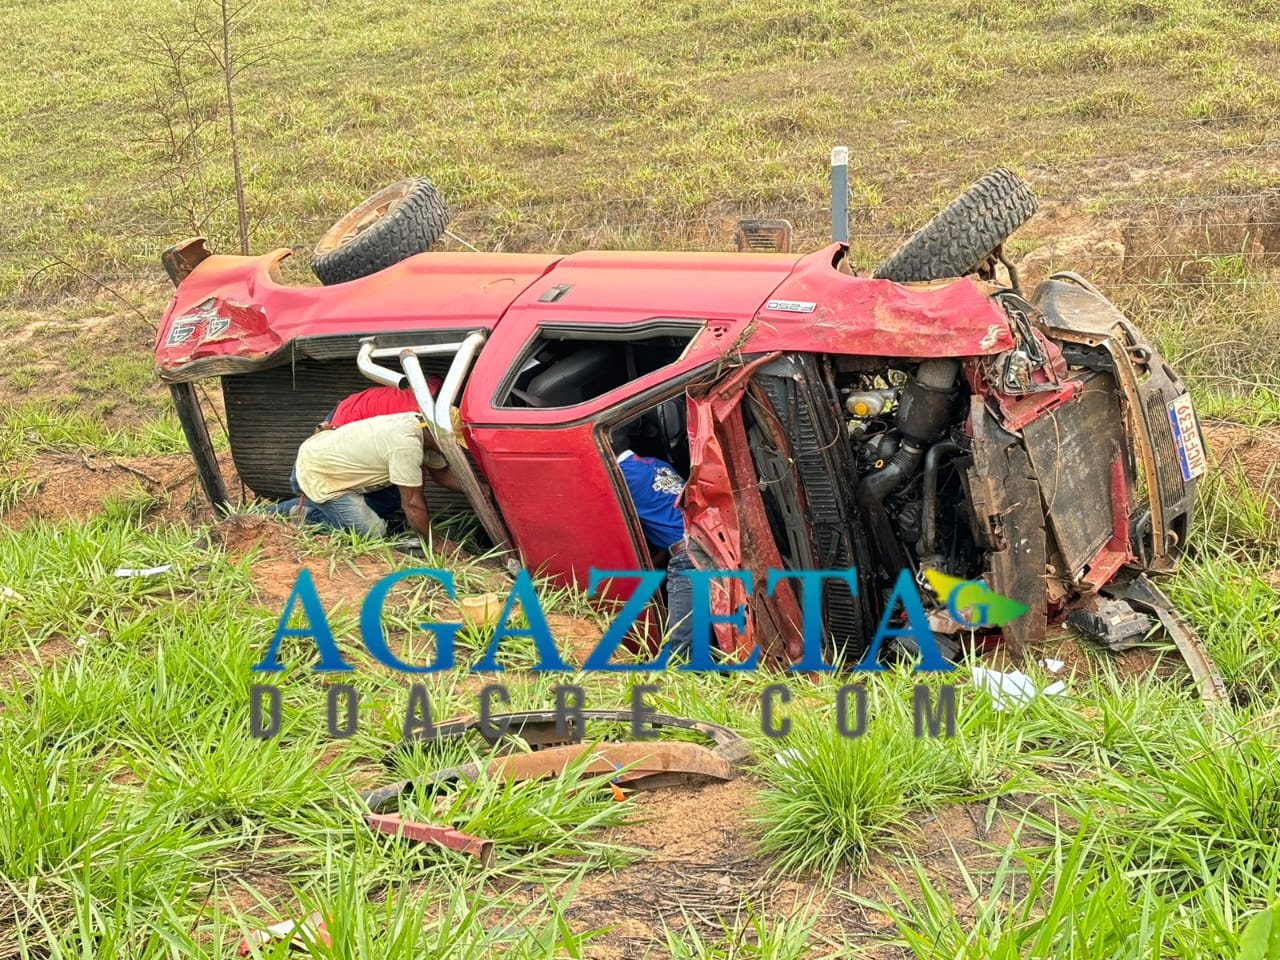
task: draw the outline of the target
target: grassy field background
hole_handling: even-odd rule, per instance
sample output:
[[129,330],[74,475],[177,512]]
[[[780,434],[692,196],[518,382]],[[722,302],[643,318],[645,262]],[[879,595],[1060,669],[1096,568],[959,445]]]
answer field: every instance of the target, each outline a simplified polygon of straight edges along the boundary
[[[211,524],[150,358],[156,323],[168,296],[158,253],[198,228],[222,251],[236,247],[230,159],[215,72],[187,42],[194,4],[167,0],[0,0],[0,211],[0,691],[0,960],[223,957],[248,925],[326,910],[339,957],[981,958],[1234,957],[1242,924],[1280,891],[1280,503],[1280,199],[1279,23],[1271,3],[1179,0],[860,2],[395,2],[279,0],[252,5],[236,47],[249,62],[235,84],[252,248],[309,247],[343,210],[386,182],[411,174],[432,177],[452,203],[456,236],[484,249],[569,251],[592,246],[728,249],[738,215],[789,216],[804,248],[828,237],[826,162],[832,144],[851,147],[852,246],[868,267],[973,177],[998,164],[1018,169],[1041,196],[1042,211],[1011,245],[1029,279],[1063,266],[1096,278],[1189,378],[1214,451],[1192,553],[1169,588],[1209,646],[1233,694],[1233,708],[1207,718],[1175,657],[1150,650],[1115,658],[1066,641],[1043,652],[1069,659],[1068,695],[1003,713],[966,685],[957,739],[937,742],[905,736],[910,675],[875,678],[870,734],[853,745],[832,736],[833,683],[797,684],[790,764],[759,734],[759,679],[662,681],[658,708],[726,723],[756,740],[762,763],[742,781],[615,802],[591,777],[505,791],[483,780],[431,814],[498,841],[495,869],[371,836],[356,815],[356,790],[467,757],[400,747],[405,681],[362,663],[360,734],[336,743],[323,736],[324,691],[303,648],[287,650],[285,736],[268,746],[247,735],[248,665],[260,658],[299,565],[313,570],[344,648],[355,646],[357,602],[377,576],[407,561],[381,544],[312,537],[262,517]],[[404,587],[393,639],[426,658],[419,622],[457,612],[441,595]],[[599,634],[600,620],[579,596],[549,595],[553,631],[582,646]],[[429,680],[437,717],[473,712],[476,677]],[[574,675],[595,706],[625,705],[629,682]],[[513,671],[513,708],[548,704],[548,683]],[[464,593],[506,585],[500,568],[483,559],[463,569]],[[115,577],[116,568],[174,567],[155,578]],[[165,44],[183,58],[185,84],[164,67]]]
[[[1270,3],[1183,0],[860,2],[532,2],[436,3],[283,0],[252,5],[235,43],[247,65],[236,86],[254,249],[312,243],[339,213],[384,183],[412,173],[431,177],[454,204],[458,232],[484,247],[572,249],[597,243],[725,245],[723,213],[792,216],[803,237],[820,239],[828,228],[825,167],[831,145],[850,145],[855,233],[883,244],[918,222],[967,181],[1000,162],[1027,172],[1045,199],[1157,215],[1175,199],[1269,191],[1277,169],[1272,119],[1280,110],[1280,27]],[[100,274],[154,275],[157,255],[184,227],[185,194],[171,195],[164,118],[183,112],[182,96],[203,117],[221,95],[216,74],[195,50],[183,60],[189,85],[178,87],[161,47],[189,39],[192,2],[73,0],[36,4],[6,0],[0,18],[12,50],[0,67],[0,117],[8,133],[0,147],[1,293],[48,293],[82,285],[83,278],[60,268],[23,283],[52,254]],[[194,212],[224,249],[235,239],[226,133],[209,128],[199,140],[203,177]]]

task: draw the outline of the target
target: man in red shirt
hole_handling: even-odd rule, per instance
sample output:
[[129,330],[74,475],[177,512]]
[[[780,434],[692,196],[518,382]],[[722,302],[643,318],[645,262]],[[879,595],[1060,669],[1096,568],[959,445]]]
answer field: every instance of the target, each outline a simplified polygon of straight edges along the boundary
[[[350,423],[375,417],[406,412],[420,412],[413,390],[387,386],[375,386],[355,393],[342,400],[318,426],[317,431],[335,429]],[[463,489],[428,430],[423,440],[426,451],[423,479],[424,485],[428,475],[437,483],[448,489],[459,492]],[[396,486],[364,493],[365,501],[383,520],[390,520],[401,507],[400,494]],[[438,395],[443,382],[438,376],[430,375],[425,379],[433,396]],[[291,500],[279,505],[277,509],[286,512],[296,506],[297,500]],[[457,440],[465,449],[465,441],[459,432]],[[296,467],[290,481],[296,483]]]
[[[320,429],[337,428],[348,423],[384,415],[407,412],[419,412],[417,400],[412,390],[386,386],[379,386],[365,389],[346,398],[337,405],[326,420],[320,424]],[[462,488],[432,438],[428,434],[426,441],[427,450],[435,453],[435,457],[428,456],[428,465],[426,469],[432,479],[445,488],[461,492]],[[438,395],[442,382],[441,378],[431,375],[426,378],[428,386],[433,396]],[[460,433],[457,440],[465,446]]]
[[[350,422],[388,414],[419,411],[416,396],[412,390],[388,386],[374,386],[351,395],[340,402],[321,426],[338,427]],[[437,395],[442,385],[442,380],[437,376],[431,375],[426,378],[428,386],[433,396]]]

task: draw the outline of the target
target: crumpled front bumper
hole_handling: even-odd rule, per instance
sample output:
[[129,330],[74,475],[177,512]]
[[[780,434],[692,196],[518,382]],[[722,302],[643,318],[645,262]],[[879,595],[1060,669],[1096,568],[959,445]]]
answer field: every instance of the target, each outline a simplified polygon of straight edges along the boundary
[[1129,508],[1145,500],[1148,512],[1135,515],[1129,534],[1132,555],[1128,560],[1150,571],[1165,572],[1172,570],[1186,545],[1190,529],[1197,481],[1207,469],[1206,447],[1184,383],[1162,359],[1152,344],[1101,292],[1075,274],[1060,273],[1043,282],[1032,300],[1045,317],[1050,335],[1060,341],[1102,350],[1110,357],[1129,436],[1137,456],[1138,488],[1130,493]]

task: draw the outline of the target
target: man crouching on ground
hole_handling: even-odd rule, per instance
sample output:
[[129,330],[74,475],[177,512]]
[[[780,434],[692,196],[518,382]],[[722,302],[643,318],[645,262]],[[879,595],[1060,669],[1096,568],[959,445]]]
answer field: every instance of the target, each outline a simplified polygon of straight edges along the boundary
[[434,472],[447,467],[447,461],[435,448],[425,419],[420,413],[406,412],[358,420],[313,434],[299,448],[296,463],[294,489],[303,499],[302,509],[311,508],[324,525],[366,536],[385,536],[388,524],[365,499],[364,493],[393,486],[399,490],[401,506],[410,527],[430,544],[434,552],[456,552],[461,546],[445,537],[432,538],[429,516],[422,489],[423,467]]

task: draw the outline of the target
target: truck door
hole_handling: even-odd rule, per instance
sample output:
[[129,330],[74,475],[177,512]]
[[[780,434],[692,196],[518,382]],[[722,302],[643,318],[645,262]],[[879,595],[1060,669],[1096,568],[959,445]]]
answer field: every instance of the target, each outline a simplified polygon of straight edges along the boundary
[[[514,333],[499,328],[478,358],[460,408],[477,460],[490,483],[526,569],[551,576],[557,583],[587,589],[591,569],[651,570],[651,555],[608,441],[609,428],[665,400],[683,396],[683,385],[673,377],[692,340],[703,327],[698,321],[658,320],[626,325],[546,324]],[[599,592],[603,598],[624,599],[631,595],[636,581],[621,578]]]

